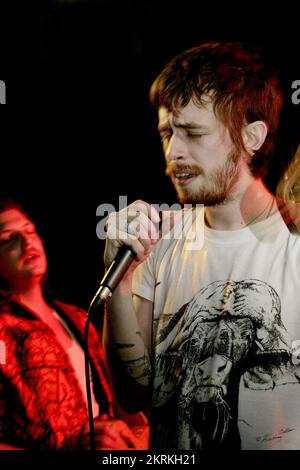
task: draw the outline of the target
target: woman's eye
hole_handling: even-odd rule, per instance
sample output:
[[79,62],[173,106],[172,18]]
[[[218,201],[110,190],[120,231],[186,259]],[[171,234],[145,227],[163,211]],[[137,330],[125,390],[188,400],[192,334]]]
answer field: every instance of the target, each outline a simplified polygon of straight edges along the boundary
[[12,235],[7,238],[4,238],[0,239],[0,246],[4,246],[9,244],[13,239],[13,236]]
[[37,233],[36,230],[37,229],[33,226],[27,226],[26,229],[26,233],[29,234],[33,234]]

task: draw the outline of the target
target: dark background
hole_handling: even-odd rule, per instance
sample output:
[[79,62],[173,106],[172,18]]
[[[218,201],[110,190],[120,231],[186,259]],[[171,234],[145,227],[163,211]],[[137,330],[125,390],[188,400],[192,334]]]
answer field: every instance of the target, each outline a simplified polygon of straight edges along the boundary
[[[40,1],[40,65],[36,74],[30,67],[26,70],[26,54],[21,57],[22,72],[31,94],[19,112],[12,112],[6,120],[6,127],[2,133],[7,145],[2,155],[4,169],[1,179],[1,196],[12,196],[24,203],[37,222],[45,242],[49,260],[49,277],[55,293],[63,300],[87,307],[103,271],[102,258],[103,242],[97,239],[95,230],[100,218],[95,216],[97,206],[103,203],[113,204],[118,209],[118,195],[127,195],[129,204],[138,198],[153,203],[176,203],[176,195],[164,173],[163,158],[156,130],[156,116],[150,109],[148,102],[149,87],[166,62],[182,50],[208,40],[220,40],[248,41],[262,45],[270,59],[279,67],[286,101],[278,146],[271,173],[266,182],[272,191],[296,147],[300,126],[300,106],[291,104],[292,82],[300,78],[298,60],[299,55],[298,24],[299,18],[294,5],[285,2],[281,5],[247,2],[236,4],[195,1],[147,0],[74,0]],[[12,101],[16,76],[10,88]]]

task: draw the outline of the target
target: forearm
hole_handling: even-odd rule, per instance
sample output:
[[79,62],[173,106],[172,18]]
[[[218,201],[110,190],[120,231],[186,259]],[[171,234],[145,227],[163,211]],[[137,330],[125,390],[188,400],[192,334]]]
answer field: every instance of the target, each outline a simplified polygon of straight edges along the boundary
[[126,407],[135,401],[136,409],[140,409],[144,406],[148,399],[151,381],[151,364],[148,350],[141,331],[133,303],[131,289],[131,279],[123,280],[115,291],[112,298],[106,307],[103,338],[104,342],[104,347],[115,387],[116,395],[121,397],[123,403]]
[[119,361],[124,365],[127,375],[139,384],[149,386],[151,375],[151,370],[149,354],[143,338],[137,318],[135,309],[133,304],[130,281],[124,280],[115,291],[113,296],[106,308],[104,336],[104,346],[108,358]]
[[124,243],[131,248],[135,255],[135,259],[118,287],[114,292],[113,296],[107,306],[104,325],[104,347],[110,368],[116,394],[121,400],[125,395],[126,409],[119,398],[120,403],[128,412],[127,402],[138,411],[148,404],[151,390],[151,365],[149,354],[151,345],[153,302],[136,296],[133,303],[131,288],[132,275],[138,264],[143,263],[159,239],[158,229],[155,224],[159,224],[160,217],[156,209],[143,201],[138,200],[119,212],[110,214],[106,225],[107,237],[104,254],[104,266],[109,267],[115,258],[120,248]]

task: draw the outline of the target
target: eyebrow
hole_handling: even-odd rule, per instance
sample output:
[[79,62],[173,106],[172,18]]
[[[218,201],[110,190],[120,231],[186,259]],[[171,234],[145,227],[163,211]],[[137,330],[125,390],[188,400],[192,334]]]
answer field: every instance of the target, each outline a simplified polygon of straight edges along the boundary
[[[191,129],[204,130],[208,130],[208,128],[198,123],[191,121],[193,122],[189,122],[180,124],[174,124],[175,127],[183,129]],[[171,127],[170,124],[161,124],[163,125],[158,125],[157,131],[160,133],[170,128]]]
[[[0,225],[0,230],[1,234],[8,232],[12,232],[15,230],[7,228],[6,230],[4,223],[3,225]],[[30,226],[35,225],[31,222],[26,222],[23,226],[24,228]]]

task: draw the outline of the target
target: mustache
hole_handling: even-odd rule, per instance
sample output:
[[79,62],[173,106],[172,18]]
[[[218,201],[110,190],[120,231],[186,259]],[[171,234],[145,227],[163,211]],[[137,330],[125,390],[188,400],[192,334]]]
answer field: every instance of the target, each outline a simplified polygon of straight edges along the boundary
[[186,164],[182,164],[180,165],[171,163],[167,165],[165,172],[166,175],[172,177],[176,177],[176,173],[180,172],[185,173],[190,173],[196,176],[200,175],[204,175],[204,172],[202,168],[196,165]]

